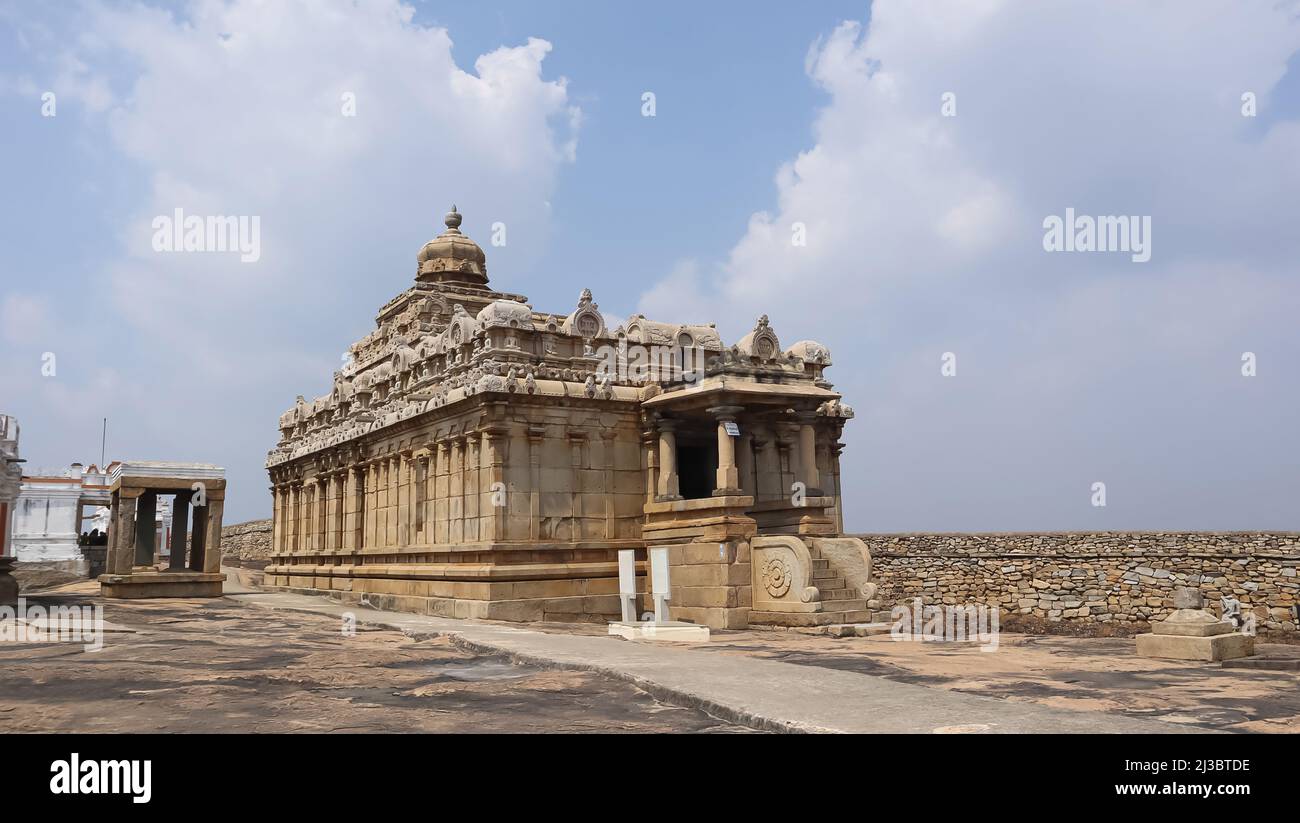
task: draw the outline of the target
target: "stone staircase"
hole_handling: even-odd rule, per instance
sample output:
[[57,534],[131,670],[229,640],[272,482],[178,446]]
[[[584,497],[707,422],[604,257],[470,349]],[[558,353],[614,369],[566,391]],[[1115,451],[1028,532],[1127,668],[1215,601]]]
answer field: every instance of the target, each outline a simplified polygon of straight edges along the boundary
[[822,609],[815,612],[751,611],[749,617],[750,624],[792,627],[810,627],[840,624],[870,623],[873,619],[873,612],[869,610],[866,600],[860,597],[860,593],[850,590],[841,574],[831,567],[830,561],[820,556],[815,548],[809,548],[812,559],[812,583],[819,590]]

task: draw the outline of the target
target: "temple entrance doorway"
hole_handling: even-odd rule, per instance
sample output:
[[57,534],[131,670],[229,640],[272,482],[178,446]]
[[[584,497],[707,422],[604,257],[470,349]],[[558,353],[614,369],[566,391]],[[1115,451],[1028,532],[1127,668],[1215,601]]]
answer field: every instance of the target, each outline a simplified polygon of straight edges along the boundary
[[712,496],[716,471],[716,454],[709,444],[687,442],[679,445],[678,453],[679,491],[682,497],[686,499],[708,498]]

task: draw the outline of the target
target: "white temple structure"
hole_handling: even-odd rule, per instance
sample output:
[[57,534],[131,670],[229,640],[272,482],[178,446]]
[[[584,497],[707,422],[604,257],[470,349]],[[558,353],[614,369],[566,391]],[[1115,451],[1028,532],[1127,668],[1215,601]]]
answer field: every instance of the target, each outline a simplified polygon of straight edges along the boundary
[[[12,518],[12,537],[13,553],[19,562],[40,564],[79,574],[90,574],[87,553],[79,543],[80,534],[96,531],[104,536],[100,548],[100,557],[107,542],[110,497],[109,476],[115,466],[115,462],[102,470],[93,464],[86,468],[78,462],[65,469],[35,469],[23,474]],[[155,515],[155,548],[162,558],[169,554],[171,521],[170,499],[161,499]]]

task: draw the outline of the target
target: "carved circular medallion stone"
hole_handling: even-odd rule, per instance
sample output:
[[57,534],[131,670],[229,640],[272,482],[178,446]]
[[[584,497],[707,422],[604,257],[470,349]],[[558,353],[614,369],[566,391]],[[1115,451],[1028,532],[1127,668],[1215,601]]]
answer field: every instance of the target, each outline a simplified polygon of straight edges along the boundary
[[762,571],[762,580],[767,593],[775,599],[783,596],[790,590],[792,579],[792,572],[788,564],[783,558],[775,557],[766,561]]

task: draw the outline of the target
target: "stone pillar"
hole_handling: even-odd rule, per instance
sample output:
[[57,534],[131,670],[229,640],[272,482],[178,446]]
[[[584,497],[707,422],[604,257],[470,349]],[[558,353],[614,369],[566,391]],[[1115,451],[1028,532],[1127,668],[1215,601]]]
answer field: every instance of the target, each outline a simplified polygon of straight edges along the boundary
[[463,539],[467,542],[475,542],[480,539],[478,518],[480,513],[479,499],[480,483],[480,435],[476,433],[467,434],[464,458],[465,469],[463,485],[464,533]]
[[776,439],[777,470],[780,478],[780,496],[788,501],[792,496],[792,487],[794,482],[800,480],[798,467],[800,463],[797,432],[792,433],[788,424],[783,424],[777,434]]
[[411,534],[413,543],[429,544],[427,509],[428,498],[427,494],[429,457],[428,453],[423,453],[415,457],[412,470],[411,503]]
[[135,497],[127,497],[117,492],[111,505],[109,542],[106,570],[107,574],[129,574],[134,563],[135,551],[135,513],[137,502]]
[[328,474],[322,474],[318,479],[318,502],[316,522],[319,534],[317,543],[318,553],[326,553],[331,549],[332,491],[332,477]]
[[344,470],[340,480],[341,485],[339,551],[343,552],[352,551],[355,537],[356,513],[355,509],[356,491],[356,479],[354,469],[350,467]]
[[387,487],[386,508],[386,547],[395,547],[399,545],[399,539],[398,518],[400,509],[398,496],[401,482],[402,459],[400,455],[390,455],[386,465]]
[[147,491],[141,494],[137,502],[136,509],[134,567],[152,567],[154,562],[154,555],[156,542],[156,513],[157,497],[156,493]]
[[545,428],[541,426],[533,426],[528,429],[527,435],[529,444],[530,488],[530,526],[529,539],[536,541],[540,539],[541,487],[541,456],[544,446]]
[[380,477],[380,464],[378,460],[373,460],[365,466],[366,478],[365,484],[363,541],[362,546],[366,548],[371,548],[379,545],[379,533],[380,513],[379,509]]
[[840,455],[844,447],[844,443],[833,442],[830,451],[830,468],[832,479],[832,485],[835,502],[834,513],[836,524],[837,534],[844,535],[843,509],[840,468]]
[[168,569],[172,571],[184,571],[186,563],[186,549],[189,514],[189,494],[185,492],[175,494],[173,502],[172,523],[170,554]]
[[324,478],[316,475],[311,482],[308,515],[308,549],[313,553],[319,553],[323,547],[321,522],[324,497]]
[[297,487],[291,482],[286,491],[287,503],[287,510],[285,514],[287,550],[291,552],[297,551],[298,545],[298,525],[297,521],[298,491]]
[[219,573],[221,565],[221,532],[224,500],[209,500],[207,507],[208,513],[206,527],[205,551],[201,570],[207,573]]
[[660,463],[659,490],[658,499],[665,500],[672,500],[681,499],[676,461],[675,421],[661,420],[658,425],[659,429],[659,451]]
[[714,496],[730,496],[739,494],[740,490],[739,472],[736,461],[734,439],[727,431],[727,423],[735,423],[737,414],[744,409],[737,406],[719,406],[707,409],[714,415],[717,422],[717,445],[718,463]]
[[453,437],[451,446],[449,478],[448,535],[448,542],[455,544],[464,542],[464,473],[465,465],[464,450],[464,437]]
[[437,447],[434,486],[435,502],[434,506],[435,516],[434,542],[440,544],[450,543],[449,516],[449,496],[451,445],[448,439],[438,440]]
[[303,481],[299,480],[295,485],[294,526],[294,550],[299,553],[308,549],[305,511],[306,507],[306,487]]
[[381,535],[382,513],[381,507],[382,479],[382,468],[380,459],[376,458],[366,465],[367,476],[365,504],[366,506],[364,547],[371,548],[381,545]]
[[605,521],[604,535],[606,539],[616,539],[615,508],[615,464],[617,432],[613,429],[606,429],[601,432],[604,469],[603,485],[604,489]]
[[509,500],[505,490],[505,470],[504,465],[506,438],[507,431],[493,429],[483,433],[482,442],[483,457],[482,462],[486,468],[486,487],[480,495],[484,512],[483,527],[480,532],[480,539],[500,542],[505,539],[506,525],[509,508]]
[[348,471],[344,469],[336,472],[332,478],[332,483],[334,491],[334,515],[332,527],[333,535],[331,545],[332,551],[339,552],[343,551],[344,536],[346,532],[346,512],[348,500],[347,493],[347,479]]
[[205,558],[208,534],[209,509],[213,502],[209,499],[206,505],[194,507],[193,513],[190,557],[188,566],[191,571],[203,571],[205,567]]
[[329,549],[330,490],[331,478],[327,475],[320,475],[317,480],[317,497],[316,528],[318,533],[317,542],[317,553],[323,553]]
[[341,548],[344,552],[355,552],[360,546],[360,536],[362,528],[362,512],[364,488],[364,469],[359,466],[352,466],[346,471],[345,480],[344,521]]
[[800,417],[799,436],[799,456],[800,460],[799,479],[805,484],[809,497],[821,492],[820,476],[816,460],[816,436],[813,424],[814,416],[810,413],[805,413]]
[[413,465],[410,450],[399,454],[396,460],[396,465],[398,473],[396,487],[396,504],[397,524],[395,545],[401,547],[409,546],[412,542],[412,519],[413,498],[412,491],[413,485],[411,476]]
[[387,511],[389,458],[378,458],[374,465],[375,487],[372,500],[373,504],[374,520],[371,545],[376,548],[387,546],[387,533],[388,515]]
[[283,484],[278,487],[278,499],[279,513],[278,522],[279,530],[278,551],[287,552],[290,548],[290,534],[289,513],[291,508],[290,501],[290,489]]
[[272,524],[271,551],[273,554],[280,551],[280,537],[281,533],[280,524],[280,510],[279,489],[274,484],[268,488],[272,495]]
[[436,543],[436,476],[437,444],[431,441],[427,446],[428,453],[425,457],[422,493],[423,505],[422,513],[423,525],[423,544],[430,545]]
[[747,427],[742,429],[741,434],[737,442],[736,459],[739,481],[739,488],[742,494],[748,494],[754,496],[756,501],[758,500],[754,467],[753,440],[752,435]]
[[646,503],[653,503],[656,498],[658,486],[658,469],[657,452],[658,442],[656,434],[652,431],[643,432],[642,441],[644,456],[646,488]]
[[313,549],[312,518],[312,507],[314,487],[314,480],[304,480],[299,488],[299,497],[300,501],[298,514],[299,526],[298,550],[302,552],[309,552]]
[[583,452],[587,439],[586,431],[570,430],[567,435],[570,447],[572,492],[570,508],[571,522],[571,535],[570,539],[576,541],[584,539],[584,497],[582,487],[582,479],[585,461]]

